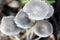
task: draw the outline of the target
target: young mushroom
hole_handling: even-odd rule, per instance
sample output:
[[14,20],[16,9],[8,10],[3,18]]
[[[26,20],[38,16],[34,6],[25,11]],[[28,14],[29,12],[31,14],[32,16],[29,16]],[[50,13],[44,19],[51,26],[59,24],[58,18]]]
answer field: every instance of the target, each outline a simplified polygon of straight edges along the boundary
[[14,8],[19,8],[19,2],[14,0],[15,1],[12,1],[9,3],[8,4],[9,7]]
[[[36,35],[40,37],[34,40],[36,40],[40,39],[42,37],[47,37],[51,35],[52,35],[53,31],[53,29],[51,23],[50,23],[46,20],[40,20],[42,21],[37,21],[35,25],[32,29],[33,33],[32,33],[31,32],[30,38],[31,40],[34,32],[35,36]],[[33,29],[34,29],[34,30],[33,31]]]
[[15,18],[15,22],[18,27],[25,29],[32,27],[35,23],[35,21],[29,19],[27,13],[26,15],[26,11],[25,13],[22,9],[21,11],[19,11]]
[[34,33],[40,37],[47,37],[51,35],[52,35],[53,31],[53,28],[51,23],[46,20],[41,20],[43,21],[38,21],[35,26]]
[[39,20],[43,20],[47,15],[49,11],[48,12],[49,8],[49,7],[47,3],[43,1],[33,0],[31,0],[27,2],[23,8],[23,11],[26,12],[30,19]]
[[6,16],[2,18],[1,23],[0,31],[4,34],[10,36],[15,36],[16,39],[17,38],[17,40],[19,40],[19,38],[17,37],[16,36],[17,35],[20,33],[21,29],[16,26],[14,22],[14,18],[16,17],[13,16]]
[[16,35],[20,33],[21,29],[16,26],[14,22],[14,16],[7,16],[6,18],[6,16],[2,18],[1,23],[1,29],[0,29],[3,34],[8,35]]

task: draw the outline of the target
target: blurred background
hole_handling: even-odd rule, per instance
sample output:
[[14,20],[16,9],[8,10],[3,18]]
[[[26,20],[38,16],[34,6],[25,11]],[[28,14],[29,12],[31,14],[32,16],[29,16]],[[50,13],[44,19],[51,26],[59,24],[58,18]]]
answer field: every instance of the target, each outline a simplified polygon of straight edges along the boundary
[[[3,16],[7,16],[11,15],[15,16],[20,9],[22,9],[25,4],[28,0],[0,0],[0,22],[1,24],[1,20]],[[52,17],[48,19],[52,24],[53,25],[54,33],[50,36],[52,37],[42,38],[39,40],[60,40],[60,0],[55,0],[55,3],[51,5],[53,6],[55,11],[54,10],[54,15]],[[13,40],[13,37],[11,36],[12,37],[8,36],[5,35],[0,32],[0,40]],[[18,34],[18,36],[19,36],[19,35]],[[36,37],[37,37],[37,36],[36,35]]]

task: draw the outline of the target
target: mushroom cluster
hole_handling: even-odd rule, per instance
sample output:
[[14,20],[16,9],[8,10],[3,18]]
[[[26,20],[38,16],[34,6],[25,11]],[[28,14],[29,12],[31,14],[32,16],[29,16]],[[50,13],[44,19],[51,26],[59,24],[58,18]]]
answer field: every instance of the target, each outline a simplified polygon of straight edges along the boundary
[[[14,16],[5,16],[2,18],[2,20],[1,20],[1,27],[0,30],[1,32],[4,33],[5,35],[12,35],[15,36],[15,35],[18,35],[19,33],[21,33],[22,29],[27,31],[25,33],[28,33],[28,34],[25,34],[25,37],[27,37],[27,39],[26,40],[32,40],[32,37],[34,33],[36,35],[39,36],[39,38],[33,40],[39,40],[39,38],[41,38],[41,37],[48,37],[49,36],[52,35],[53,32],[53,27],[52,27],[52,24],[47,19],[50,18],[53,14],[54,13],[54,9],[53,6],[45,2],[45,1],[42,0],[30,0],[25,4],[25,6],[23,7],[24,8],[17,13],[17,15],[14,17]],[[27,36],[29,36],[28,34],[30,34],[30,37],[27,37]],[[22,39],[24,35],[22,36]],[[30,30],[32,30],[30,31]],[[14,5],[13,5],[14,6]],[[31,33],[31,34],[30,33]]]

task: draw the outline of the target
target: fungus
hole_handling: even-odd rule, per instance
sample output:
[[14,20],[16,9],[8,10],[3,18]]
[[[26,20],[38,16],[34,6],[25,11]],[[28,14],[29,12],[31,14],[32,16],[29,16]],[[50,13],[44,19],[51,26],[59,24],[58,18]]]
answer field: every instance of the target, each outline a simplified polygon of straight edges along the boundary
[[[52,24],[46,20],[40,20],[42,21],[37,21],[35,25],[34,24],[33,28],[31,28],[32,31],[30,35],[30,38],[31,40],[34,33],[36,35],[40,37],[34,40],[36,40],[40,39],[42,37],[47,37],[51,35],[52,35],[53,31]],[[33,29],[34,29],[34,30],[33,31]],[[28,32],[27,31],[27,33],[28,33]]]
[[52,34],[53,32],[52,24],[50,23],[46,20],[40,20],[42,21],[38,21],[34,27],[34,33],[39,36],[44,37],[46,37]]
[[23,11],[21,11],[23,10],[19,11],[15,18],[15,22],[18,27],[25,29],[32,27],[35,23],[36,22],[29,19],[27,14]]
[[8,3],[8,6],[12,8],[19,8],[19,4],[18,1],[10,1],[12,2]]
[[21,29],[16,26],[14,22],[14,16],[6,16],[2,18],[1,23],[1,32],[6,35],[15,35],[19,34]]
[[30,19],[38,20],[42,20],[46,17],[48,13],[49,7],[47,3],[43,1],[39,1],[35,0],[36,1],[31,0],[27,2],[23,8],[23,11],[26,12]]

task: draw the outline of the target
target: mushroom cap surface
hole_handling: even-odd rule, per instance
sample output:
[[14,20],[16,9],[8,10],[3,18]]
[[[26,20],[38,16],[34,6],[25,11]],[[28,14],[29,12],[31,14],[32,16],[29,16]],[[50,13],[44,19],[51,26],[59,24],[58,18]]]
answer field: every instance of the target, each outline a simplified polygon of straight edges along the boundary
[[7,17],[3,17],[1,21],[1,32],[6,35],[15,35],[19,34],[21,29],[20,29],[15,25],[14,20],[15,17],[13,16],[5,16]]

